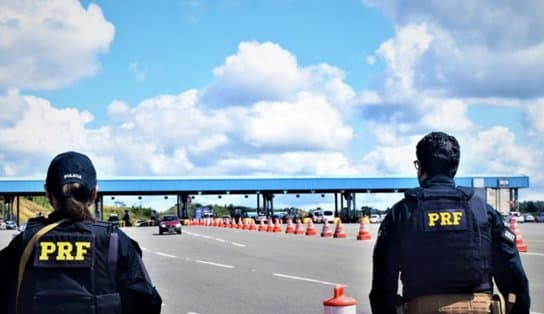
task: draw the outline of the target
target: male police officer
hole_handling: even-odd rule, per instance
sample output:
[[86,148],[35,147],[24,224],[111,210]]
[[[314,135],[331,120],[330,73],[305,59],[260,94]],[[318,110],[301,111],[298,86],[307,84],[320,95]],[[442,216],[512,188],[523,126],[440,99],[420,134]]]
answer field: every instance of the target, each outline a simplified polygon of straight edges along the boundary
[[487,204],[469,188],[455,187],[454,178],[459,162],[460,152],[458,142],[454,137],[441,132],[432,132],[421,139],[416,148],[417,160],[413,163],[417,169],[420,187],[407,191],[404,199],[395,204],[381,224],[373,255],[373,276],[370,300],[373,313],[395,313],[400,300],[397,294],[399,272],[402,283],[402,310],[408,313],[489,313],[493,290],[493,278],[503,296],[510,296],[510,313],[529,313],[530,302],[528,282],[516,247],[514,234],[504,226],[501,215]]
[[116,229],[109,223],[95,221],[87,208],[97,197],[96,174],[93,164],[87,156],[76,152],[66,152],[55,157],[49,166],[45,186],[46,194],[55,210],[47,217],[39,217],[30,219],[25,230],[14,238],[7,247],[0,252],[0,277],[3,281],[0,287],[0,303],[3,309],[2,313],[19,313],[23,314],[50,313],[79,314],[84,313],[160,313],[162,303],[161,298],[151,282],[141,259],[141,251],[137,243],[120,230]]

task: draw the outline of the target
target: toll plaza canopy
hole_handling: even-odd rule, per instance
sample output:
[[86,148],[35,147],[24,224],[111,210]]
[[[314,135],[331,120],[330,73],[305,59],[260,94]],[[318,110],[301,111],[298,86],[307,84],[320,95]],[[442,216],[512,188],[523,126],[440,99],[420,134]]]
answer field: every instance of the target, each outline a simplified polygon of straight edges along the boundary
[[[98,180],[99,195],[157,195],[180,194],[196,195],[205,194],[241,194],[264,193],[268,194],[317,193],[336,193],[340,192],[361,193],[382,193],[401,192],[419,186],[417,178],[413,177],[341,177],[310,176],[306,177],[123,177],[109,178]],[[516,189],[529,187],[529,176],[475,176],[473,177],[455,177],[455,183],[460,186],[489,189]],[[0,196],[31,195],[43,195],[45,179],[25,178],[5,178],[0,178]]]

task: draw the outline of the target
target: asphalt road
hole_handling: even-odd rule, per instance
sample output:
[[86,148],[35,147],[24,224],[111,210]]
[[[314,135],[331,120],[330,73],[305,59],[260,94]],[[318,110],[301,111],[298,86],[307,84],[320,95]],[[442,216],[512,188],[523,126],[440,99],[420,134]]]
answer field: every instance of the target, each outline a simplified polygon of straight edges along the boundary
[[[357,313],[370,313],[368,298],[370,289],[372,252],[378,225],[368,225],[373,239],[366,241],[355,240],[359,229],[359,224],[345,224],[347,238],[343,239],[278,233],[274,233],[199,226],[184,226],[182,235],[158,235],[156,227],[123,228],[129,235],[138,241],[144,252],[144,261],[154,282],[163,298],[163,313],[170,314],[216,314],[241,314],[245,313],[276,314],[323,313],[323,300],[331,298],[335,284],[346,284],[346,295],[357,300]],[[531,312],[544,314],[544,268],[544,224],[519,224],[522,236],[529,248],[529,253],[522,253],[522,259],[530,280],[532,301]],[[13,232],[3,230],[0,234],[0,243],[2,247],[8,242]],[[322,225],[316,225],[319,234]]]

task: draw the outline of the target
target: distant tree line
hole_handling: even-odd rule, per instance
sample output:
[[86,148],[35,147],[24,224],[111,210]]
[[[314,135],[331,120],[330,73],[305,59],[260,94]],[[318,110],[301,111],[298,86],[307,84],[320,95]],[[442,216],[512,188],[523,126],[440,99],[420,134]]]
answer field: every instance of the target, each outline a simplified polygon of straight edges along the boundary
[[522,212],[529,212],[531,213],[544,212],[544,201],[524,201],[519,203],[519,211]]

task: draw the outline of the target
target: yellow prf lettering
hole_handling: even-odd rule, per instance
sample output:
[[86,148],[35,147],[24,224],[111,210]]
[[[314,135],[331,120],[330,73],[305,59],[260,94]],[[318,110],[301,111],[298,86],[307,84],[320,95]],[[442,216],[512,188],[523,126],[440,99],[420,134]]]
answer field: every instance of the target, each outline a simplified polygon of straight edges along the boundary
[[449,225],[453,224],[451,222],[451,213],[447,212],[441,212],[440,215],[440,225],[442,226]]
[[48,261],[50,255],[55,254],[55,261],[84,261],[89,248],[91,248],[91,242],[87,241],[77,241],[73,242],[67,241],[63,241],[51,242],[46,241],[40,242],[41,252],[39,258],[40,261]]
[[428,213],[429,222],[429,226],[432,227],[433,227],[437,224],[436,223],[440,217],[441,216],[437,213]]
[[454,212],[453,215],[453,224],[455,225],[459,225],[463,214],[462,212]]
[[83,256],[87,253],[87,249],[90,248],[91,244],[90,242],[76,242],[76,255],[75,260],[79,261],[83,261],[85,258],[85,256]]
[[39,257],[39,260],[43,261],[47,261],[48,259],[48,255],[52,253],[56,250],[56,246],[54,242],[41,242],[40,245],[41,249],[41,253]]
[[429,222],[428,223],[428,227],[434,227],[438,224],[440,226],[450,226],[454,225],[455,226],[460,225],[463,214],[463,212],[459,211],[452,212],[433,212],[427,213]]
[[59,261],[70,261],[74,260],[74,258],[71,253],[72,249],[73,251],[73,246],[71,242],[59,242],[61,241],[57,242],[57,246],[58,250],[56,260]]

